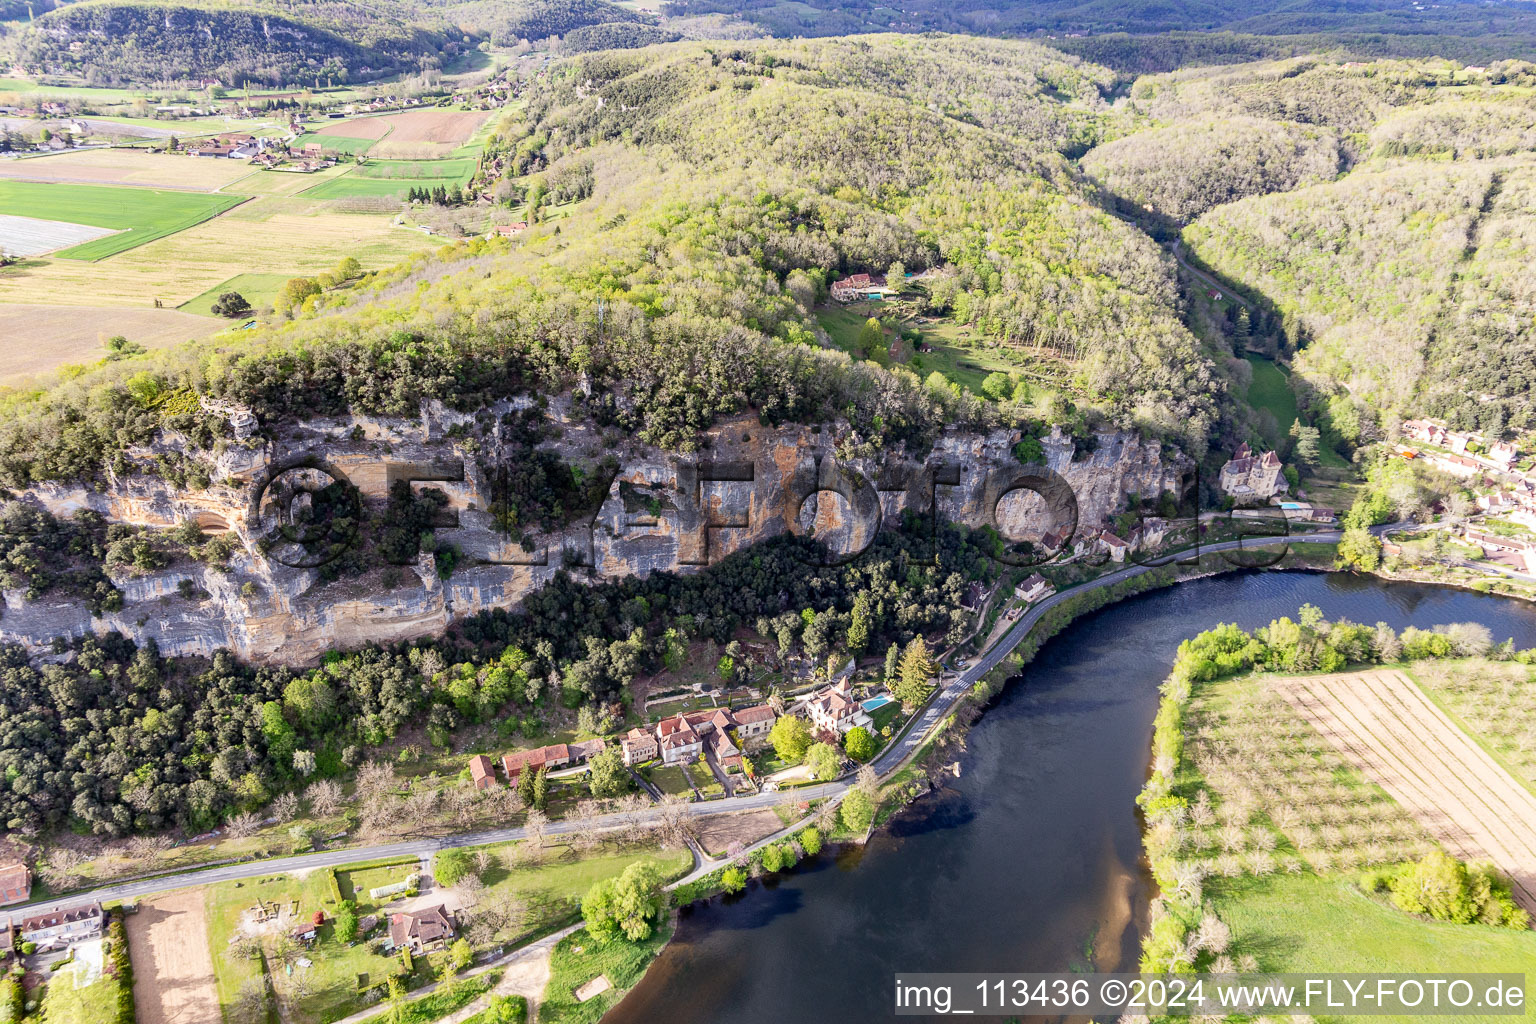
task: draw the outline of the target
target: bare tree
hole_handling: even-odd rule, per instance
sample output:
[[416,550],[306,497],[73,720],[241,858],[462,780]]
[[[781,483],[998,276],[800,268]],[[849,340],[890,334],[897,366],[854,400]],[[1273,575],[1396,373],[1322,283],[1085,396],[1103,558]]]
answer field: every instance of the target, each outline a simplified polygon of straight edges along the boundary
[[541,811],[536,808],[530,808],[527,813],[524,825],[527,847],[533,851],[542,851],[548,822],[547,816]]
[[878,797],[879,787],[878,775],[872,765],[866,764],[860,767],[857,774],[857,787],[873,800]]
[[487,890],[485,884],[478,875],[466,874],[454,885],[453,890],[459,898],[462,907],[466,910],[471,910],[481,902]]
[[227,823],[228,834],[236,838],[244,838],[253,835],[260,827],[261,821],[253,812],[240,812],[229,819]]
[[357,773],[356,790],[359,797],[365,801],[388,794],[395,788],[396,783],[393,765],[386,763],[370,761],[362,765]]
[[413,790],[403,803],[403,813],[413,828],[419,830],[425,828],[435,817],[438,809],[439,793],[434,789],[422,788]]
[[588,799],[578,802],[569,819],[575,826],[573,837],[575,847],[585,850],[594,848],[600,842],[597,827],[601,813],[601,809],[596,801]]
[[325,779],[311,784],[305,791],[305,797],[313,814],[322,817],[331,816],[339,811],[342,805],[343,794],[342,787],[335,780]]
[[294,793],[288,792],[279,795],[271,804],[272,814],[281,822],[287,822],[292,820],[297,816],[299,803],[298,797]]
[[79,883],[78,870],[88,859],[82,852],[71,848],[57,848],[49,852],[47,859],[40,867],[40,872],[51,889],[58,890],[73,888]]
[[259,978],[248,978],[242,985],[227,1008],[228,1016],[231,1024],[258,1024],[267,1018],[267,997],[264,984]]
[[697,834],[697,819],[689,811],[687,802],[678,794],[666,794],[659,805],[659,838],[662,845],[672,847],[685,847]]
[[478,792],[471,783],[466,782],[448,789],[447,802],[452,813],[456,824],[462,827],[471,824],[475,817],[478,801]]
[[497,864],[498,858],[491,850],[482,847],[474,853],[473,858],[476,868],[476,874],[482,876]]
[[839,818],[837,805],[830,801],[823,801],[816,813],[816,822],[817,826],[823,834],[831,833],[837,826]]

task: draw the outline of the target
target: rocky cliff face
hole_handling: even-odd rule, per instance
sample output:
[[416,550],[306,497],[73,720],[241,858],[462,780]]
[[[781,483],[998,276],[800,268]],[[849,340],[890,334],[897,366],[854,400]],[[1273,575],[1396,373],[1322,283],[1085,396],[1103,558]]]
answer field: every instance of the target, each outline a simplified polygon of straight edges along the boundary
[[[0,636],[42,653],[54,637],[116,630],[141,640],[153,637],[167,654],[206,654],[223,647],[254,661],[303,665],[329,650],[438,634],[455,620],[492,608],[512,608],[566,565],[591,579],[641,576],[657,570],[694,571],[745,547],[786,532],[812,533],[843,559],[855,555],[906,509],[928,510],[970,526],[994,525],[1007,540],[1029,540],[1095,533],[1133,494],[1148,498],[1179,487],[1188,463],[1128,434],[1103,434],[1090,454],[1058,434],[1046,439],[1043,465],[1022,467],[1011,453],[1018,436],[1006,431],[948,434],[924,457],[838,459],[834,430],[799,426],[766,429],[747,417],[714,427],[698,456],[680,456],[608,437],[558,404],[549,412],[559,438],[541,444],[590,472],[618,460],[600,508],[557,532],[535,534],[515,544],[497,524],[497,482],[481,467],[498,434],[470,429],[476,418],[429,406],[412,420],[318,420],[261,435],[249,412],[222,408],[236,439],[217,453],[197,454],[217,482],[198,490],[178,489],[148,474],[113,479],[102,487],[39,485],[21,497],[63,515],[91,507],[116,522],[168,528],[192,517],[210,532],[229,531],[239,541],[227,572],[185,560],[160,572],[113,578],[126,599],[123,609],[96,619],[79,602],[4,596]],[[422,554],[414,565],[376,568],[323,582],[322,563],[338,550],[335,537],[309,544],[303,512],[334,479],[350,482],[361,496],[360,514],[379,513],[393,483],[441,489],[450,499],[436,538],[464,552],[459,567],[442,581],[433,553]],[[185,449],[179,438],[168,437],[140,457]],[[509,402],[478,422],[493,422],[519,406]]]

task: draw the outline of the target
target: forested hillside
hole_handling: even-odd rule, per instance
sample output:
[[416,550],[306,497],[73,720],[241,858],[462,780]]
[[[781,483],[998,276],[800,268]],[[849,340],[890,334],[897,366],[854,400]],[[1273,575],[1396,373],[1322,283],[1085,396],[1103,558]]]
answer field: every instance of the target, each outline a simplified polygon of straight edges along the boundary
[[461,0],[432,0],[425,6],[458,25],[463,26],[499,45],[514,45],[523,40],[534,41],[567,34],[592,26],[604,26],[611,35],[621,24],[639,25],[648,19],[631,9],[605,0]]
[[1221,120],[1193,119],[1142,131],[1095,148],[1081,161],[1084,171],[1105,185],[1116,197],[1176,221],[1186,222],[1212,208],[1250,196],[1291,190],[1301,185],[1333,180],[1341,168],[1340,140],[1335,130],[1235,115]]
[[1050,34],[1053,44],[1109,65],[1139,72],[1166,70],[1193,63],[1214,64],[1321,51],[1340,46],[1368,56],[1449,56],[1468,61],[1536,57],[1536,12],[1525,2],[1476,3],[1472,0],[1415,6],[1389,0],[1355,0],[1347,4],[1310,0],[1277,5],[1259,0],[1180,0],[1133,3],[1105,0],[1035,0],[1026,4],[1004,0],[669,0],[665,10],[676,15],[716,12],[737,16],[775,36],[823,36],[899,30],[1015,36]]
[[[512,253],[502,241],[464,244],[308,303],[315,313],[240,342],[240,359],[203,351],[157,357],[156,394],[187,387],[252,405],[265,418],[354,410],[412,415],[424,397],[471,409],[509,393],[581,390],[588,413],[658,445],[687,450],[714,417],[752,407],[768,422],[850,419],[849,447],[866,451],[902,441],[923,446],[940,426],[1008,418],[1131,425],[1202,450],[1224,385],[1180,317],[1173,262],[1151,239],[1092,203],[1064,159],[1036,138],[978,127],[928,109],[947,88],[938,75],[944,42],[893,38],[815,44],[764,44],[726,49],[695,44],[574,59],[527,96],[527,120],[495,143],[522,154],[512,165],[540,173],[511,184],[550,195],[589,195],[577,215],[539,228]],[[913,272],[935,269],[924,303],[934,321],[960,325],[1043,388],[997,407],[947,383],[850,357],[820,344],[815,308],[833,278],[862,270],[882,274],[898,262]],[[8,482],[97,472],[161,420],[123,390],[135,367],[105,368],[37,401],[20,402],[0,431],[0,465]],[[832,85],[825,69],[846,52],[854,76],[874,45],[889,50],[890,67],[925,68],[923,75],[891,72],[874,91]],[[1027,103],[1021,70],[1011,107],[1044,124],[1072,125],[1094,100],[1056,99],[1044,80]],[[1049,50],[1022,45],[1021,64],[1060,62]],[[1088,84],[1102,71],[1078,67],[1073,73]],[[965,81],[965,65],[956,61],[950,81]],[[973,87],[954,89],[957,104]]]
[[252,81],[279,84],[320,76],[346,81],[352,74],[365,78],[438,66],[452,58],[464,40],[440,26],[428,27],[409,21],[401,9],[331,0],[322,3],[235,5],[198,5],[142,0],[86,0],[59,8],[41,17],[21,38],[19,59],[23,65],[50,74],[89,74],[95,82],[163,81],[212,76],[227,83]]
[[1536,424],[1525,369],[1530,350],[1529,196],[1524,185],[1536,159],[1536,68],[1514,60],[1474,69],[1445,60],[1364,62],[1310,56],[1228,67],[1194,68],[1138,78],[1102,130],[1115,138],[1086,153],[1080,164],[1124,214],[1161,233],[1180,224],[1187,252],[1260,305],[1250,320],[1277,327],[1257,342],[1278,341],[1283,355],[1291,355],[1332,441],[1345,449],[1388,428],[1393,417],[1440,415],[1496,432]]
[[[484,38],[505,46],[598,28],[602,31],[578,38],[571,49],[645,45],[677,37],[646,26],[647,17],[606,0],[400,0],[360,3],[344,0],[83,0],[62,6],[21,29],[16,51],[20,65],[39,74],[89,74],[92,82],[128,84],[216,77],[226,84],[289,84],[319,77],[340,81],[365,80],[441,67]],[[40,2],[35,11],[40,15],[54,5]]]

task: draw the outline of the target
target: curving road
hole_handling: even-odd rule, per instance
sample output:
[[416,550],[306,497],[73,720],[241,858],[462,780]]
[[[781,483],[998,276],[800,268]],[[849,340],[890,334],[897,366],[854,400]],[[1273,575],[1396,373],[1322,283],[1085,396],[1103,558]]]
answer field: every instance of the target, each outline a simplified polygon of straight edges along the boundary
[[[51,900],[33,902],[6,908],[14,919],[84,903],[132,900],[189,886],[330,867],[383,858],[425,856],[445,848],[499,843],[526,838],[523,827],[506,828],[229,864],[120,883]],[[871,763],[882,777],[896,770],[913,756],[935,728],[976,683],[1008,656],[1050,609],[1079,594],[1120,583],[1150,571],[1153,566],[1131,565],[1051,596],[1033,605],[1003,637],[964,671],[943,683],[925,708],[894,743]],[[760,809],[810,799],[813,794],[804,788],[687,804],[688,813],[702,817]],[[1202,545],[1201,553],[1251,549],[1295,539],[1313,543],[1337,543],[1342,535],[1335,531],[1296,537],[1254,537]],[[655,806],[627,815],[609,815],[598,831],[613,831],[626,827],[631,819],[654,823],[662,814]],[[814,797],[837,800],[853,785],[850,777],[816,787]],[[577,823],[553,820],[546,826],[545,835],[559,835],[577,831]],[[687,877],[692,878],[715,868],[707,862]],[[1168,557],[1189,556],[1192,548]]]

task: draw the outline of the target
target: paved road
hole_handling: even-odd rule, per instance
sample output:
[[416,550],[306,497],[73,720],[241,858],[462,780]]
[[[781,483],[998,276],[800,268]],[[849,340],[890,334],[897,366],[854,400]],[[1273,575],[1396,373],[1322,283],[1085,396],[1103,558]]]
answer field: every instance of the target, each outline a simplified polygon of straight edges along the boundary
[[1181,243],[1175,240],[1171,246],[1172,255],[1183,268],[1194,277],[1211,288],[1222,293],[1226,298],[1251,311],[1253,307],[1248,300],[1233,291],[1229,286],[1222,283],[1210,275],[1189,263],[1184,257],[1181,251]]
[[[445,848],[500,843],[526,838],[522,826],[448,836],[419,838],[388,844],[349,848],[238,863],[120,883],[50,901],[41,901],[8,908],[14,919],[92,901],[106,902],[137,899],[184,887],[330,867],[383,858],[425,856]],[[872,763],[882,777],[897,769],[916,753],[933,729],[977,683],[1011,653],[1048,611],[1064,601],[1088,591],[1120,583],[1150,571],[1151,566],[1131,565],[1047,598],[1032,606],[998,642],[964,671],[946,681],[908,730]],[[689,813],[701,817],[755,810],[814,798],[840,799],[853,783],[847,778],[817,787],[750,795],[684,805]],[[1252,538],[1201,545],[1203,554],[1266,546],[1293,539],[1317,543],[1337,543],[1342,534],[1330,532],[1291,538]],[[546,835],[560,835],[578,830],[578,823],[552,820],[545,828]],[[655,822],[662,811],[655,806],[632,813],[642,822]],[[608,815],[611,824],[599,827],[599,831],[612,831],[627,827],[620,815]],[[704,864],[695,873],[712,867]]]

